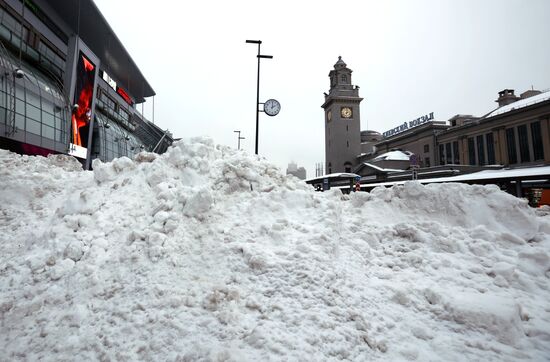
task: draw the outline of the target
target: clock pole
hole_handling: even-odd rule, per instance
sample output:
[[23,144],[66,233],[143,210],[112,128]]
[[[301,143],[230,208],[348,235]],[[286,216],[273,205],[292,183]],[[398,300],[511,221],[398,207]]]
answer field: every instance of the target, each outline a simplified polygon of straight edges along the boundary
[[258,152],[259,127],[259,95],[260,73],[260,58],[272,59],[274,56],[266,55],[261,55],[260,48],[262,41],[260,40],[246,40],[246,43],[258,44],[258,53],[257,58],[258,58],[257,81],[257,92],[256,107],[255,105],[256,111],[256,126],[255,149],[255,153],[257,156]]

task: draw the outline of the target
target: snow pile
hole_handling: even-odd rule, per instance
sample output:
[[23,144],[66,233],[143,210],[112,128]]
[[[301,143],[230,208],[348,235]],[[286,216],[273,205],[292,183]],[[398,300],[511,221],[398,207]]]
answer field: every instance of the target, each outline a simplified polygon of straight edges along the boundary
[[523,202],[495,188],[454,184],[424,186],[410,182],[403,186],[344,196],[338,190],[318,194],[295,178],[284,176],[269,163],[202,138],[179,142],[162,156],[143,152],[134,160],[122,158],[106,164],[95,161],[93,172],[76,171],[70,158],[22,157],[0,150],[0,360],[90,360],[204,360],[221,361],[294,360],[546,360],[550,354],[550,216],[538,216]]

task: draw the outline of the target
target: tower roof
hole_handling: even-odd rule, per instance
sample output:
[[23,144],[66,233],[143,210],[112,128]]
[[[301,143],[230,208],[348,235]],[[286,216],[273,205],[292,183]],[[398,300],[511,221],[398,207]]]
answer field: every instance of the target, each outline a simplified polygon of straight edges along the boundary
[[347,64],[343,61],[341,55],[340,57],[339,55],[338,60],[334,65],[334,68],[337,70],[342,69],[347,67]]

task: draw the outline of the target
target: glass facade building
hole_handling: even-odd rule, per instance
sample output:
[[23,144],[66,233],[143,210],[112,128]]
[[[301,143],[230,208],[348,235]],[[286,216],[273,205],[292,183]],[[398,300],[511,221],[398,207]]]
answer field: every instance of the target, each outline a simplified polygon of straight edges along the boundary
[[[172,142],[171,134],[150,122],[137,111],[136,106],[155,94],[133,61],[91,0],[80,0],[78,8],[70,0],[32,1],[0,0],[0,147],[23,154],[42,155],[53,153],[66,153],[77,157],[85,167],[89,167],[92,159],[98,158],[105,162],[121,156],[132,157],[141,151],[164,152]],[[114,65],[122,60],[129,64],[122,70],[107,75],[104,69],[118,69]],[[82,14],[86,14],[78,28],[71,28],[72,20]],[[116,84],[117,80],[123,79],[128,88],[141,90],[132,92]],[[101,58],[108,50],[110,58]],[[63,19],[58,24],[53,19]],[[43,2],[49,6],[40,7]]]

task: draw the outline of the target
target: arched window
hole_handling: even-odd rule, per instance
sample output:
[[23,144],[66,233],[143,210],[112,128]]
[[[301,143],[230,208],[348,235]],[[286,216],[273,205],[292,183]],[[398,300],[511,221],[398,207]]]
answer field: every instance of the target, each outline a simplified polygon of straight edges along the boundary
[[350,162],[346,162],[344,165],[345,172],[347,173],[351,173],[352,169],[352,164]]

